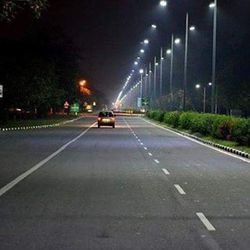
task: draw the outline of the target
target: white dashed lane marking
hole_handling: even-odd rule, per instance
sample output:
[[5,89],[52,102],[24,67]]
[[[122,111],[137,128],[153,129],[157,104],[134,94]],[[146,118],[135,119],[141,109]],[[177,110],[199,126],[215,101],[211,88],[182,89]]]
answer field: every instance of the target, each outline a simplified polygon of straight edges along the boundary
[[151,156],[152,156],[152,153],[149,152],[148,155]]
[[215,227],[211,224],[204,214],[200,212],[196,213],[196,214],[199,218],[203,224],[204,224],[208,231],[216,231]]
[[158,164],[160,163],[159,160],[155,159],[154,158],[154,162]]
[[175,187],[181,195],[185,195],[186,193],[182,188],[180,185],[176,184],[174,185]]
[[162,169],[162,170],[166,175],[170,175],[169,171],[166,169]]

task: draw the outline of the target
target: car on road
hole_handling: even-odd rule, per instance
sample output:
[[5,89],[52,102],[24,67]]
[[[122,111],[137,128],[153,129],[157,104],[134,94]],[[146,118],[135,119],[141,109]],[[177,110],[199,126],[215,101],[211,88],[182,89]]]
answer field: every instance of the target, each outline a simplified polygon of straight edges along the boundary
[[115,116],[113,112],[111,111],[104,111],[100,112],[97,119],[98,127],[99,129],[102,126],[113,126],[111,127],[115,128]]

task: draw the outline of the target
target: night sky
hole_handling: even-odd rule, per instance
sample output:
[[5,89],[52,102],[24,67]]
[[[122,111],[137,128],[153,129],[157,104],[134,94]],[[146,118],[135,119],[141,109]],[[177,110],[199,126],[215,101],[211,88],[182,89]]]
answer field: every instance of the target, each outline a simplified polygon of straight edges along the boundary
[[[31,22],[39,22],[44,24],[49,31],[51,26],[55,26],[72,39],[82,58],[80,63],[83,75],[87,78],[94,87],[102,91],[113,101],[118,94],[127,76],[130,72],[140,47],[140,42],[146,37],[152,40],[145,56],[144,63],[148,63],[156,53],[159,57],[160,46],[169,47],[171,33],[175,32],[184,42],[185,12],[190,12],[191,23],[196,25],[198,30],[196,36],[191,38],[190,60],[189,82],[202,81],[210,81],[211,69],[212,23],[212,13],[207,6],[211,1],[203,0],[169,0],[168,8],[164,10],[158,8],[159,0],[104,0],[100,1],[94,0],[89,1],[81,0],[50,0],[50,5],[40,20],[35,21],[29,16],[20,15],[12,24],[1,24],[1,37],[21,38],[29,29]],[[249,20],[250,7],[249,0],[219,0],[218,41],[218,68],[222,67],[228,58],[236,57],[242,63],[236,71],[240,78],[249,77],[248,70],[250,66],[249,59]],[[176,62],[177,68],[175,75],[176,82],[181,82],[182,76],[183,47],[178,50]],[[160,28],[154,35],[149,28],[152,23],[157,23]]]

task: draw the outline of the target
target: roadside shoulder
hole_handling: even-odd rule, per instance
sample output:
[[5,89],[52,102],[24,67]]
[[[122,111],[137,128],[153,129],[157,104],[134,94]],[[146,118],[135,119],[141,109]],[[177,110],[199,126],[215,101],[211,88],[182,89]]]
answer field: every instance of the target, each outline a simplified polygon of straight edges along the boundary
[[155,126],[174,133],[201,144],[210,148],[212,148],[220,152],[223,152],[227,154],[240,159],[248,163],[250,163],[250,160],[246,160],[249,159],[250,159],[250,154],[247,153],[233,148],[229,147],[207,140],[204,139],[188,133],[170,127],[166,125],[152,120],[144,117],[145,118],[140,118],[142,119],[148,123],[149,123]]

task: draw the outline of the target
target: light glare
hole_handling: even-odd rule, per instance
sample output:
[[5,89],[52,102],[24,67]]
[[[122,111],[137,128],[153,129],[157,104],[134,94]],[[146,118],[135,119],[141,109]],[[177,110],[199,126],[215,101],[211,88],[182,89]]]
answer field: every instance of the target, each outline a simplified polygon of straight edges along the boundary
[[209,6],[209,8],[212,8],[210,9],[215,8],[215,3],[210,3]]
[[196,29],[196,27],[195,26],[191,26],[189,29],[191,30],[189,31],[195,31]]
[[175,44],[180,44],[181,40],[178,38],[176,39],[175,40]]
[[160,6],[162,7],[166,7],[167,5],[167,1],[163,0],[160,1]]

